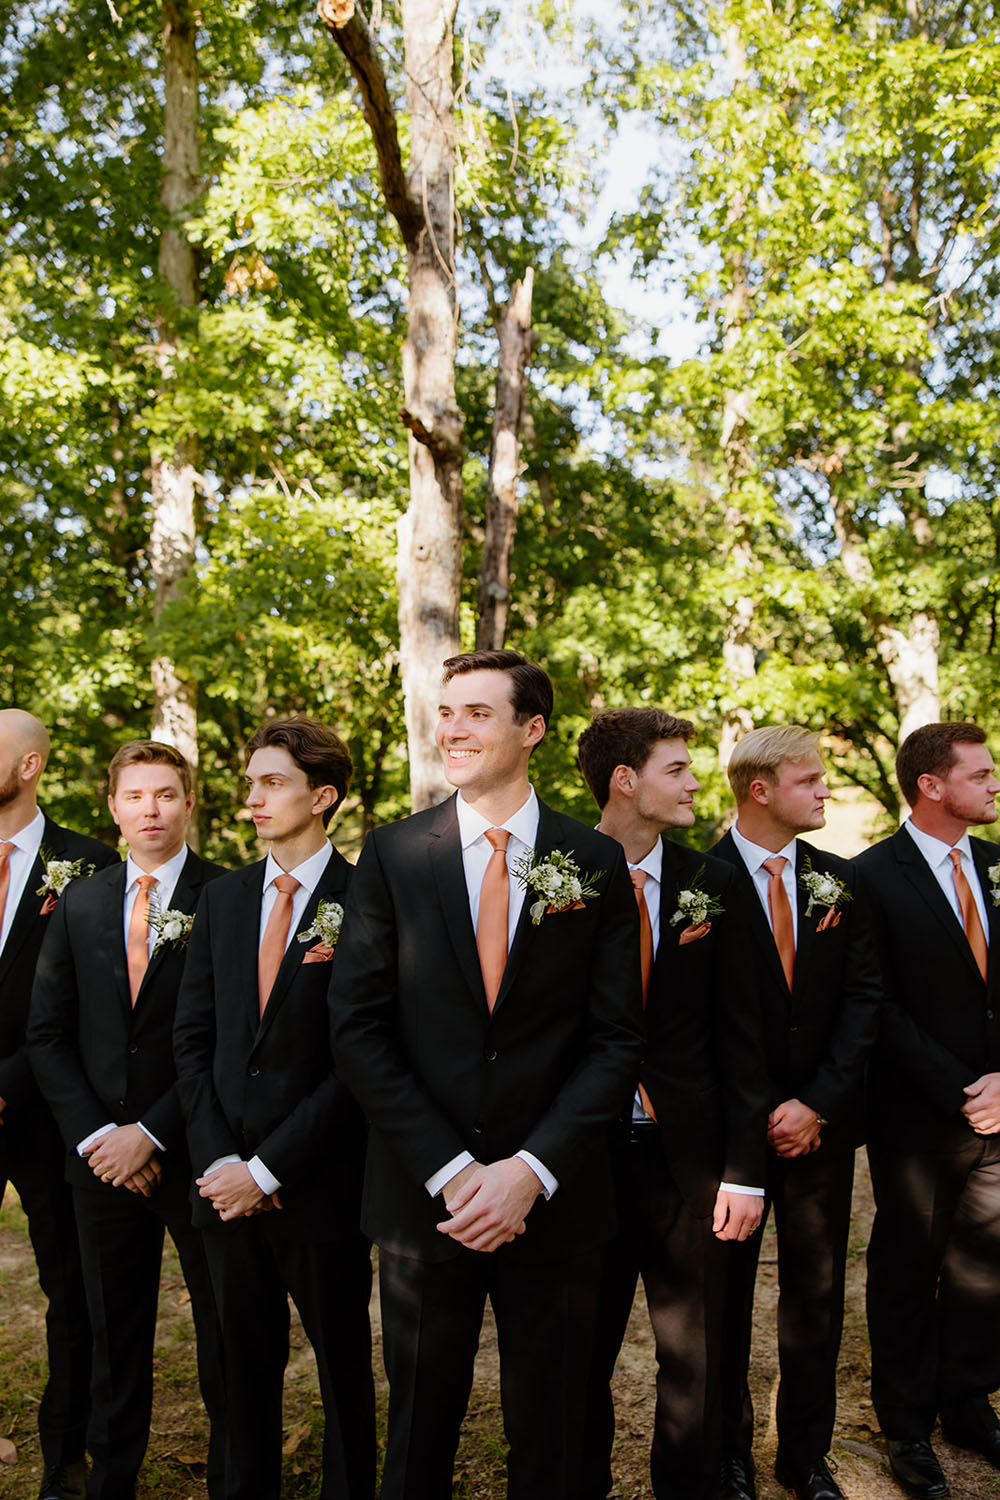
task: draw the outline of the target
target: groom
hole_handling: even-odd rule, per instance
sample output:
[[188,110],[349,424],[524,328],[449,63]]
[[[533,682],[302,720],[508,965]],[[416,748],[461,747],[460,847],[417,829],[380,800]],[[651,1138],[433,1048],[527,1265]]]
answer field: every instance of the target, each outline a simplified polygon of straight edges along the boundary
[[[379,1245],[383,1340],[391,1396],[382,1500],[446,1500],[486,1301],[490,1297],[498,1326],[504,1423],[509,1442],[508,1495],[516,1500],[568,1500],[580,1492],[578,1465],[592,1325],[602,1248],[616,1226],[606,1129],[635,1088],[640,1046],[640,971],[636,905],[621,845],[545,807],[529,783],[529,760],[546,729],[552,706],[552,684],[540,667],[507,650],[461,654],[446,661],[436,740],[455,798],[372,834],[358,863],[333,971],[330,1000],[336,1066],[371,1121],[363,1225]],[[583,888],[568,900],[554,889],[562,861],[577,867]],[[532,882],[521,874],[531,856],[540,870]]]

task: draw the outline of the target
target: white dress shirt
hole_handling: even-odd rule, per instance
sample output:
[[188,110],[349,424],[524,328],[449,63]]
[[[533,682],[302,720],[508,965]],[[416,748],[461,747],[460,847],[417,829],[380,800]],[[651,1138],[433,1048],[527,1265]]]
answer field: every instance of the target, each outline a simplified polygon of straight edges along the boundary
[[[30,871],[38,855],[44,831],[44,817],[41,810],[37,810],[28,824],[4,842],[12,842],[15,846],[8,858],[9,884],[0,935],[0,953],[2,953],[20,901],[23,895]],[[44,899],[39,896],[39,908]]]
[[[529,788],[529,795],[523,806],[501,825],[492,824],[465,801],[460,790],[456,799],[459,834],[473,930],[477,924],[482,881],[493,850],[485,835],[488,828],[501,827],[510,833],[506,853],[509,880],[508,947],[509,951],[526,896],[526,887],[513,876],[513,868],[524,856],[533,852],[537,838],[539,815],[538,800],[533,788]],[[456,1174],[476,1160],[470,1152],[463,1151],[426,1180],[425,1186],[430,1196],[436,1196]],[[547,1200],[558,1188],[558,1180],[532,1153],[522,1150],[515,1154],[530,1167],[542,1184],[543,1194]]]
[[769,926],[773,930],[768,898],[769,872],[762,867],[765,860],[784,856],[786,863],[781,872],[781,879],[788,899],[792,917],[794,936],[797,944],[797,928],[798,920],[795,867],[796,842],[794,838],[783,848],[776,852],[758,846],[743,836],[737,824],[732,828],[733,840],[748,870],[761,903]]
[[903,825],[921,853],[938,883],[964,932],[964,923],[954,883],[954,868],[950,855],[953,847],[961,853],[961,866],[970,887],[980,918],[986,943],[989,944],[989,921],[987,908],[974,862],[968,831],[953,846],[919,829],[908,818]]

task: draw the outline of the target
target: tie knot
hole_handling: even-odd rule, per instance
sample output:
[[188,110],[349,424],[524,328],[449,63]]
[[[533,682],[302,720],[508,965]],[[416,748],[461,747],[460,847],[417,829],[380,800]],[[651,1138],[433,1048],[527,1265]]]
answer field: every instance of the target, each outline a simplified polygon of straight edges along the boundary
[[275,878],[273,883],[278,891],[287,895],[293,895],[300,887],[300,882],[293,876],[287,874],[283,874]]
[[962,859],[962,855],[960,850],[956,848],[949,849],[949,857],[956,871],[961,868]]
[[634,889],[642,893],[648,877],[647,872],[640,869],[630,869],[629,873]]
[[11,841],[2,841],[0,844],[0,860],[7,860],[17,846]]
[[786,856],[776,856],[762,861],[763,868],[773,877],[780,876],[787,862]]
[[494,852],[501,852],[505,853],[507,848],[510,837],[510,832],[504,829],[490,828],[485,831],[485,837],[490,844]]
[[148,893],[158,882],[156,877],[148,874],[144,874],[137,877],[137,884],[141,892]]

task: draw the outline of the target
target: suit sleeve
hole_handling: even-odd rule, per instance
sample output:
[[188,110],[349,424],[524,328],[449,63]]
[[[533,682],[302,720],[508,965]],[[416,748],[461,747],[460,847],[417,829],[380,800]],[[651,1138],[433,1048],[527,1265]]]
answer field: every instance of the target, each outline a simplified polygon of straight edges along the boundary
[[81,1140],[108,1123],[108,1111],[91,1086],[84,1069],[78,1048],[79,996],[76,972],[68,928],[71,900],[64,896],[56,905],[40,953],[35,976],[27,1032],[27,1045],[30,1062],[41,1090],[54,1115],[68,1150],[73,1151]]
[[882,995],[882,983],[868,894],[855,869],[849,867],[848,887],[853,887],[853,897],[842,917],[849,929],[843,963],[842,1000],[824,1059],[812,1080],[800,1089],[800,1097],[823,1117],[836,1124],[862,1086],[866,1064],[876,1038]]
[[333,961],[329,997],[331,1044],[337,1071],[367,1116],[403,1162],[415,1181],[423,1183],[466,1149],[465,1142],[419,1082],[399,1044],[397,1013],[397,918],[392,897],[379,853],[378,830],[368,838],[356,867],[340,936]]
[[747,898],[734,875],[724,891],[726,916],[717,949],[715,977],[717,1055],[722,1082],[726,1131],[725,1160],[720,1180],[745,1187],[762,1187],[765,1181],[767,1148],[766,1135],[770,1093],[763,1038],[763,1024],[748,925],[741,903]]
[[192,1164],[196,1177],[212,1162],[223,1156],[243,1156],[241,1146],[229,1125],[215,1089],[213,1070],[217,1041],[214,965],[212,942],[211,885],[202,892],[188,944],[183,980],[178,996],[174,1028],[174,1052],[179,1100],[185,1120]]

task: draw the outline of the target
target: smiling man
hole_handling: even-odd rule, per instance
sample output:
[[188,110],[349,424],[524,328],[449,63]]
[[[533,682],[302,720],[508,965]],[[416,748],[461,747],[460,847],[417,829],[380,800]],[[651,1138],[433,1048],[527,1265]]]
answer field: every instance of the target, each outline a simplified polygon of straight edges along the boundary
[[877,1209],[868,1254],[868,1317],[872,1351],[872,1397],[896,1479],[909,1494],[934,1500],[949,1492],[929,1439],[938,1414],[946,1440],[979,1453],[1000,1469],[1000,1424],[988,1398],[1000,1385],[1000,1298],[996,1289],[1000,1257],[1000,989],[997,845],[968,837],[968,826],[994,823],[1000,784],[981,727],[963,722],[927,724],[906,737],[896,759],[897,779],[912,813],[899,831],[860,855],[856,862],[870,893],[886,989],[885,1012],[870,1070],[868,1097],[869,1153]]
[[[804,728],[785,726],[753,730],[736,745],[727,770],[737,804],[737,821],[712,852],[736,868],[748,907],[755,978],[760,998],[770,1095],[765,1216],[773,1203],[777,1233],[780,1293],[778,1314],[777,1479],[802,1500],[840,1500],[842,1493],[827,1464],[836,1411],[836,1370],[843,1316],[844,1284],[856,1145],[860,1138],[863,1072],[875,1035],[880,986],[870,920],[855,870],[848,862],[799,842],[797,835],[824,827],[828,791],[815,736]],[[722,1369],[723,1472],[719,1500],[748,1500],[756,1494],[752,1455],[753,1415],[748,1379],[755,1281],[761,1241],[761,1230],[732,1250],[727,1276]]]
[[365,1122],[332,1067],[326,1002],[329,972],[351,868],[331,843],[325,828],[346,794],[352,768],[347,748],[333,730],[316,720],[304,718],[268,722],[250,740],[245,777],[248,803],[267,858],[212,885],[198,913],[174,1030],[177,1068],[201,1207],[199,1215],[223,1330],[226,1382],[232,1432],[227,1500],[275,1500],[280,1492],[283,1378],[289,1352],[289,1294],[295,1303],[316,1357],[325,1421],[321,1494],[324,1500],[370,1500],[374,1487],[374,1403],[368,1306],[371,1284],[370,1246],[358,1227]]
[[[177,749],[154,741],[132,741],[119,749],[108,768],[108,805],[128,849],[127,863],[73,883],[58,903],[39,959],[28,1032],[31,1062],[66,1144],[93,1341],[93,1379],[87,1443],[93,1461],[87,1500],[131,1500],[148,1441],[153,1391],[153,1349],[165,1228],[172,1235],[191,1296],[201,1389],[212,1424],[207,1480],[212,1500],[223,1500],[226,1425],[218,1322],[201,1237],[192,1226],[189,1198],[190,1172],[172,1054],[172,1026],[185,955],[185,935],[203,887],[224,872],[189,850],[184,839],[194,802],[190,767]],[[167,913],[181,916],[174,941],[159,932]]]
[[444,1500],[452,1494],[452,1472],[487,1296],[498,1326],[510,1500],[578,1500],[584,1407],[601,1249],[616,1225],[605,1128],[634,1089],[640,1044],[638,920],[620,845],[544,806],[531,786],[528,764],[552,713],[552,686],[542,668],[507,650],[464,654],[446,661],[436,740],[455,798],[370,835],[358,864],[330,988],[331,1028],[337,1065],[371,1121],[364,1223],[379,1247],[383,1346],[391,1390],[382,1500]]

